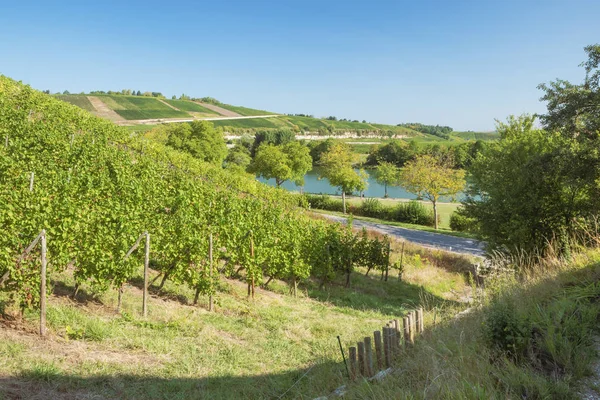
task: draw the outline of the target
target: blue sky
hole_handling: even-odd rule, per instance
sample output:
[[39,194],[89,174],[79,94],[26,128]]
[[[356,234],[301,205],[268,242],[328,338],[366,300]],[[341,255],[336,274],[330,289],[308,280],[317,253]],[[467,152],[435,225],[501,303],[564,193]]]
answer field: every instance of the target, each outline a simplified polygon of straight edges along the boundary
[[449,125],[458,130],[492,130],[495,118],[503,119],[510,114],[544,112],[537,84],[558,78],[580,81],[584,74],[578,64],[584,60],[583,46],[600,42],[600,1],[589,0],[419,1],[286,0],[275,1],[76,1],[0,1],[0,73],[42,89],[79,91],[128,89],[214,97],[224,102],[286,113],[304,113],[385,123],[418,122]]

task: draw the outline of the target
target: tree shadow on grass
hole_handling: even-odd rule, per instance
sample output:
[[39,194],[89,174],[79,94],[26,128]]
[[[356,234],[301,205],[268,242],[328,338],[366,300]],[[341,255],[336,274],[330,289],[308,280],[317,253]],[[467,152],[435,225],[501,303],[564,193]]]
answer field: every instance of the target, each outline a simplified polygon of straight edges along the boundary
[[327,361],[302,369],[297,369],[274,374],[247,376],[228,376],[193,378],[125,375],[116,374],[93,376],[68,375],[61,372],[52,364],[40,364],[22,372],[18,376],[0,378],[0,399],[12,400],[23,399],[33,400],[50,399],[64,400],[79,399],[182,399],[310,399],[329,394],[339,386],[348,382],[343,364]]
[[[183,305],[191,305],[191,302],[187,296],[164,287],[160,290],[158,286],[153,285],[148,287],[148,292],[153,296],[162,298],[166,300],[176,301]],[[143,278],[139,277],[132,277],[127,283],[143,291],[144,283]]]
[[100,299],[93,294],[88,292],[83,288],[79,288],[76,295],[74,296],[76,290],[74,286],[69,285],[62,281],[52,281],[52,293],[59,297],[67,297],[81,304],[94,303],[99,305],[103,304]]
[[334,282],[321,288],[318,282],[310,281],[305,287],[309,296],[317,301],[327,302],[339,307],[365,311],[370,310],[397,317],[403,314],[408,310],[422,306],[426,308],[458,306],[459,302],[448,300],[433,294],[420,286],[398,280],[397,277],[389,277],[387,282],[381,281],[379,276],[375,274],[367,276],[357,272],[352,274],[351,285],[348,289],[344,286],[345,277],[337,277]]

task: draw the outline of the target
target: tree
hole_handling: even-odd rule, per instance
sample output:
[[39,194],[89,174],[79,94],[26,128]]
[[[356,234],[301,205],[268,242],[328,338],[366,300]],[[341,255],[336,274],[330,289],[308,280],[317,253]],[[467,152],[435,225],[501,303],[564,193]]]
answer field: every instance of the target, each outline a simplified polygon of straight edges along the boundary
[[251,150],[251,155],[254,156],[256,152],[260,145],[264,143],[268,143],[276,145],[282,145],[295,140],[295,136],[294,132],[288,129],[280,129],[276,130],[266,130],[260,131],[256,133],[253,146]]
[[298,142],[291,142],[281,146],[277,146],[268,143],[263,144],[259,147],[253,160],[248,168],[249,172],[254,173],[267,179],[275,179],[276,185],[279,188],[283,182],[290,180],[299,186],[303,186],[304,182],[304,176],[312,167],[312,160],[310,156],[308,148],[302,145]]
[[205,121],[194,121],[188,124],[170,124],[166,126],[167,144],[172,147],[186,152],[199,159],[215,164],[220,165],[227,154],[227,149],[221,128],[215,129],[212,123]]
[[178,99],[177,98],[177,96],[176,95],[172,95],[171,99],[174,100]]
[[410,147],[406,142],[398,140],[392,140],[384,145],[375,147],[371,151],[367,158],[367,165],[376,165],[382,162],[392,163],[399,167],[403,166],[408,161],[415,157],[416,153],[414,147]]
[[389,193],[387,191],[388,185],[392,185],[398,181],[398,176],[399,170],[394,164],[386,162],[381,162],[376,168],[376,181],[381,184],[384,185],[385,191],[384,197],[387,198]]
[[542,254],[551,243],[558,244],[559,253],[568,253],[570,238],[576,237],[576,233],[589,217],[595,215],[600,207],[600,187],[594,182],[600,162],[598,153],[589,150],[587,145],[556,131],[550,132],[535,128],[535,117],[526,115],[519,117],[510,117],[506,123],[498,122],[497,129],[502,139],[488,145],[469,167],[470,181],[469,196],[464,203],[466,216],[477,218],[482,234],[492,248],[501,248],[510,251]]
[[136,93],[136,96],[141,96],[142,94],[139,89]]
[[71,93],[67,90],[64,90],[62,94],[64,95],[68,95]]
[[588,57],[587,61],[580,65],[584,67],[586,74],[582,84],[576,85],[564,80],[557,80],[548,84],[541,84],[537,87],[546,93],[540,100],[547,102],[548,113],[541,116],[541,120],[547,130],[558,130],[567,136],[581,140],[590,139],[598,139],[600,134],[600,43],[584,47]]
[[230,149],[224,162],[226,168],[231,169],[238,171],[245,171],[248,167],[251,161],[250,153],[248,149],[243,145],[238,143],[234,147]]
[[438,221],[437,204],[441,196],[455,196],[465,187],[465,172],[462,170],[454,170],[433,157],[429,155],[423,155],[407,163],[400,173],[400,180],[401,184],[406,190],[432,202],[434,213],[434,223],[435,229],[438,229]]
[[321,157],[321,164],[323,167],[321,174],[321,178],[326,178],[332,186],[339,187],[342,192],[343,213],[346,214],[346,206],[345,195],[347,192],[362,191],[366,189],[368,176],[362,169],[357,172],[353,169],[353,164],[358,160],[357,155],[353,153],[350,147],[344,143],[336,143],[325,153]]

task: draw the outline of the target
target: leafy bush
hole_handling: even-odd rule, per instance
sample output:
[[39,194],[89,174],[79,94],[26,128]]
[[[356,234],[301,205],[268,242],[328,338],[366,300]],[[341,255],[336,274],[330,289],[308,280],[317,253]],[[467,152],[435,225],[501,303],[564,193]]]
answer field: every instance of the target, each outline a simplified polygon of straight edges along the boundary
[[406,203],[399,203],[393,211],[393,215],[391,219],[396,221],[421,225],[432,226],[434,223],[434,219],[433,212],[428,209],[421,203],[414,200],[412,200]]
[[517,358],[525,354],[531,335],[531,324],[527,319],[518,315],[514,302],[502,299],[498,299],[491,304],[488,310],[484,324],[484,336],[486,341],[491,348],[505,353]]
[[462,208],[451,214],[450,219],[450,225],[451,229],[455,231],[476,233],[478,230],[478,222],[475,218],[466,216],[462,211]]
[[368,217],[373,217],[378,218],[385,212],[385,208],[381,202],[377,199],[373,198],[370,198],[365,200],[360,208],[361,214]]
[[[432,226],[434,221],[433,212],[421,203],[413,200],[408,202],[390,206],[386,206],[377,199],[370,198],[365,200],[358,206],[347,203],[347,212],[357,216],[362,216],[394,221],[428,226]],[[306,194],[304,196],[311,208],[331,211],[342,212],[343,208],[342,201],[338,199],[325,195],[314,195]]]

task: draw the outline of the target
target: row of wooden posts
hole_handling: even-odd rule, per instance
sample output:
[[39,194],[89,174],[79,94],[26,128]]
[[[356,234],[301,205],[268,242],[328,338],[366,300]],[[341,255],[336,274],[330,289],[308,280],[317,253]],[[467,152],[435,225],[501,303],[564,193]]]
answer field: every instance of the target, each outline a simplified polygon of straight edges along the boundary
[[402,348],[405,348],[414,344],[416,335],[422,333],[424,329],[423,320],[423,308],[411,311],[402,319],[402,328],[398,319],[390,320],[382,329],[382,331],[375,331],[373,337],[375,352],[375,359],[373,356],[372,337],[366,337],[355,346],[349,347],[349,368],[348,372],[351,380],[354,380],[361,376],[367,378],[373,377],[377,372],[391,367],[399,355]]

